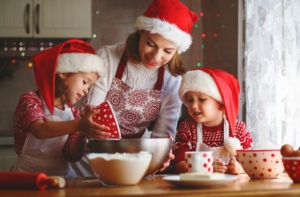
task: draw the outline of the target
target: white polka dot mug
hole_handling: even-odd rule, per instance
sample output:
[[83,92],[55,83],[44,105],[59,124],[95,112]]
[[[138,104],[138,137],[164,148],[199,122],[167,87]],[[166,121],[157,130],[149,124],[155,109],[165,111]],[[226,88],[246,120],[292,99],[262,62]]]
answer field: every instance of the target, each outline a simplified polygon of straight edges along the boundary
[[191,172],[208,173],[213,173],[213,160],[212,151],[191,151],[185,153],[185,160],[186,164],[187,172]]

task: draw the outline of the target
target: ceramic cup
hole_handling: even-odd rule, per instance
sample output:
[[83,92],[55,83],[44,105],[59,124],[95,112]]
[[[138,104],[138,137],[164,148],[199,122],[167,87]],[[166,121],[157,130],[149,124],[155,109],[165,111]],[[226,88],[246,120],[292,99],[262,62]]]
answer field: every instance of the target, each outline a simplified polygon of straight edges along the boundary
[[190,152],[186,152],[185,155],[185,160],[186,164],[187,172],[191,172],[208,173],[213,173],[213,160],[212,151],[192,151]]

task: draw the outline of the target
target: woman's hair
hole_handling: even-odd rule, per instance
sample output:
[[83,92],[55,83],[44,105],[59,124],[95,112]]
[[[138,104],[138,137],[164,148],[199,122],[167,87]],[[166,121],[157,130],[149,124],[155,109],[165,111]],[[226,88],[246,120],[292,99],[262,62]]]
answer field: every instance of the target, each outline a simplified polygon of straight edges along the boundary
[[[132,63],[137,64],[141,62],[141,58],[139,54],[139,47],[140,35],[140,31],[136,31],[128,36],[125,46],[125,50],[129,58]],[[168,64],[168,69],[169,67],[170,73],[174,76],[182,75],[186,72],[186,68],[184,68],[180,59],[180,55],[176,52]]]

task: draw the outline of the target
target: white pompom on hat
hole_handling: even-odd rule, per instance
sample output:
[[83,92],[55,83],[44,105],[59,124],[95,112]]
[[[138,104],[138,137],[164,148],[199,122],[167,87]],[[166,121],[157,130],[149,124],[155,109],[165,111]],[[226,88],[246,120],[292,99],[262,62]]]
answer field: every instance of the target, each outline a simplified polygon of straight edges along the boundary
[[66,73],[89,72],[94,72],[98,73],[99,77],[103,76],[104,70],[104,66],[102,61],[99,56],[97,56],[92,46],[88,43],[81,40],[71,39],[44,51],[32,57],[34,63],[35,81],[40,94],[44,100],[51,114],[53,114],[54,109],[55,89],[55,79],[56,73]]
[[190,34],[194,23],[198,20],[198,16],[188,8],[188,7],[178,0],[153,0],[150,5],[142,16],[137,17],[136,21],[135,26],[137,30],[145,30],[150,32],[154,34],[156,33],[162,35],[166,39],[171,41],[177,45],[178,49],[178,53],[185,52],[190,46],[192,42],[192,38]]

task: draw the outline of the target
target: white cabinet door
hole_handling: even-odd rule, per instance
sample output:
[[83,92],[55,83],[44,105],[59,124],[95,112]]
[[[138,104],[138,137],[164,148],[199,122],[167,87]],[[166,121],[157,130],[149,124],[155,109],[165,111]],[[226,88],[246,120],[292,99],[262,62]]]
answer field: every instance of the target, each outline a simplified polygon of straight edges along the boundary
[[54,37],[63,38],[74,38],[72,37],[81,38],[90,38],[91,36],[92,9],[91,0],[34,0],[34,6],[33,15],[34,25],[33,29],[34,37],[45,38],[56,38]]
[[0,0],[0,37],[25,37],[48,38],[90,38],[92,34],[92,9],[91,0]]
[[0,0],[0,37],[32,37],[32,27],[31,29],[32,23],[32,0]]

